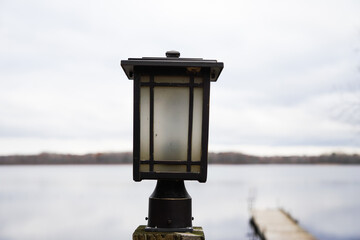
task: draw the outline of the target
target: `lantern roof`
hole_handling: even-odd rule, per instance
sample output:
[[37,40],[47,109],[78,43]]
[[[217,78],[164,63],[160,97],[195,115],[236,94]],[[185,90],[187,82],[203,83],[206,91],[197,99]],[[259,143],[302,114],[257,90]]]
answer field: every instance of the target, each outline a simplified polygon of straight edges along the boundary
[[224,65],[223,63],[216,60],[208,60],[201,58],[180,58],[180,53],[177,51],[169,51],[165,53],[167,57],[152,57],[132,58],[128,58],[128,60],[121,60],[121,66],[127,75],[128,79],[134,79],[134,67],[173,67],[184,68],[188,67],[193,68],[210,68],[210,75],[211,73],[210,81],[217,81],[218,77],[223,69]]

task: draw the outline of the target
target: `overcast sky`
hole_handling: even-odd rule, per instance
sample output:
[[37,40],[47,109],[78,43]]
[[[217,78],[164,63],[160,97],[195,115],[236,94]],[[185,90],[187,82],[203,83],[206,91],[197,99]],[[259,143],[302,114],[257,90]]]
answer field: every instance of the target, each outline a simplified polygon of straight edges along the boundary
[[314,154],[336,152],[360,153],[360,1],[287,1],[226,1],[196,0],[170,1],[144,1],[34,0],[30,1],[2,0],[0,4],[0,154],[30,154],[43,152],[78,153],[105,151],[132,151],[132,81],[128,80],[120,66],[120,61],[131,57],[164,57],[166,51],[174,49],[181,52],[181,57],[197,57],[224,62],[225,67],[217,82],[211,84],[210,127],[209,151],[235,151],[259,155],[276,154]]

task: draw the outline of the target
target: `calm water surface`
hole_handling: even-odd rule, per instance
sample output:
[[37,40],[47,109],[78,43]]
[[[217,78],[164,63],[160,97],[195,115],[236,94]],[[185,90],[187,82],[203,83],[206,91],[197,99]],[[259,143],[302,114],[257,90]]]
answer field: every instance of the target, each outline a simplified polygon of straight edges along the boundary
[[[132,170],[130,165],[95,166],[0,166],[0,240],[54,240],[131,239],[131,235],[137,226],[146,222],[148,199],[155,186],[156,181],[144,181],[137,183],[132,181]],[[282,207],[295,217],[303,227],[319,239],[340,240],[360,239],[360,166],[243,165],[233,166],[210,165],[207,183],[186,182],[187,189],[193,200],[194,225],[203,227],[207,240],[228,240],[249,239],[250,229],[248,225],[250,207],[259,208],[273,208]]]

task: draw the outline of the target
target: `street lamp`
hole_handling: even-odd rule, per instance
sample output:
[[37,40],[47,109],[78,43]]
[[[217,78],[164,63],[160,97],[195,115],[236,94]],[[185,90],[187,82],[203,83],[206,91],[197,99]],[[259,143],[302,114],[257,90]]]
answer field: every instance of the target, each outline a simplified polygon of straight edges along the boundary
[[216,81],[223,68],[223,63],[212,60],[205,60],[201,58],[180,58],[180,53],[176,51],[168,51],[165,58],[157,57],[131,58],[121,61],[121,65],[128,78],[134,81],[134,102],[133,177],[136,182],[145,179],[154,179],[158,180],[154,193],[150,196],[147,231],[192,231],[191,198],[184,187],[184,180],[196,180],[206,183],[207,171],[209,111],[209,101],[210,81]]

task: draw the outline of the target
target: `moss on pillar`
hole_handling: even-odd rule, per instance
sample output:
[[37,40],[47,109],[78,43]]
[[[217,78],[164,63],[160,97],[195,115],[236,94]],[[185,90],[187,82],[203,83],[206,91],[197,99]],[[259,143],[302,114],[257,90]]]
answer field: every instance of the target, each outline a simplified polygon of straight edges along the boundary
[[204,234],[202,228],[200,227],[195,227],[193,228],[193,232],[149,232],[145,231],[145,225],[140,225],[135,231],[133,234],[133,240],[205,240]]

